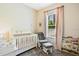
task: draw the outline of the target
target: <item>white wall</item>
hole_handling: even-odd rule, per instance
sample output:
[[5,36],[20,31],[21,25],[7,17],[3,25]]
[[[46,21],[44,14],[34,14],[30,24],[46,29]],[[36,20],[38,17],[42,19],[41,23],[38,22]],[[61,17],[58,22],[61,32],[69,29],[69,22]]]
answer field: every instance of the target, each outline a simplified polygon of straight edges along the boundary
[[33,26],[34,21],[34,17],[32,17],[36,14],[34,13],[35,11],[34,10],[28,7],[23,4],[0,4],[0,33],[3,32],[10,30],[15,30],[22,31],[33,32],[34,31]]
[[64,33],[65,35],[63,36],[68,36],[79,37],[79,4],[64,4]]

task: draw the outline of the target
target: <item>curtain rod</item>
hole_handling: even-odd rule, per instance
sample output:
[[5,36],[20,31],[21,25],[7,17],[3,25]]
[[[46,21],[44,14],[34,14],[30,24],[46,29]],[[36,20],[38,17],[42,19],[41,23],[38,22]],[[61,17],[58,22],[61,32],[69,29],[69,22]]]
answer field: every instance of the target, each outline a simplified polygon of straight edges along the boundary
[[49,9],[51,10],[44,11],[44,13],[54,10],[65,6],[63,4],[62,6],[54,8],[55,9]]

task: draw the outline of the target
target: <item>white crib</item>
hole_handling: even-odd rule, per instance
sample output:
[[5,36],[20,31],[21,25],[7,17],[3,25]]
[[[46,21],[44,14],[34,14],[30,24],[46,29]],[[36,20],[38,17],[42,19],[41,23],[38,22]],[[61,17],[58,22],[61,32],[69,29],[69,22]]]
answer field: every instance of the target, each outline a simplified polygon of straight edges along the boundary
[[[27,34],[27,33],[22,33],[22,34],[13,34],[13,44],[9,46],[8,44],[8,47],[6,46],[5,48],[0,49],[0,50],[3,50],[0,52],[0,54],[5,56],[14,56],[17,55],[32,48],[37,47],[37,34]],[[5,53],[4,51],[6,51]],[[1,53],[2,53],[2,54]]]

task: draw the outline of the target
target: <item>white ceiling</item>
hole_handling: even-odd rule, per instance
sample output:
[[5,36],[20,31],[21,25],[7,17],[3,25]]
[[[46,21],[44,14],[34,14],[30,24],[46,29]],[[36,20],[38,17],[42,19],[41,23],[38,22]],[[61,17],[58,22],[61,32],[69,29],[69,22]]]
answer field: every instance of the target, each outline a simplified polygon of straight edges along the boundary
[[27,3],[23,4],[25,5],[37,10],[44,8],[51,5],[51,3]]

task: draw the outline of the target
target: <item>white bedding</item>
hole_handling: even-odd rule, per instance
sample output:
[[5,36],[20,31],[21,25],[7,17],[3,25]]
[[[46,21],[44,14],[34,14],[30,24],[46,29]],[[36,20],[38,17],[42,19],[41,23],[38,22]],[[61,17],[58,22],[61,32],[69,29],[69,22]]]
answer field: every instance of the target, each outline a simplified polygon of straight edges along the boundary
[[10,46],[1,47],[0,50],[0,57],[2,54],[2,56],[7,54],[13,51],[14,51],[14,49],[13,45],[8,45]]
[[0,38],[0,56],[3,55],[5,55],[17,49],[14,48],[16,47],[15,42],[14,40],[13,43],[5,43],[4,39],[2,38]]

